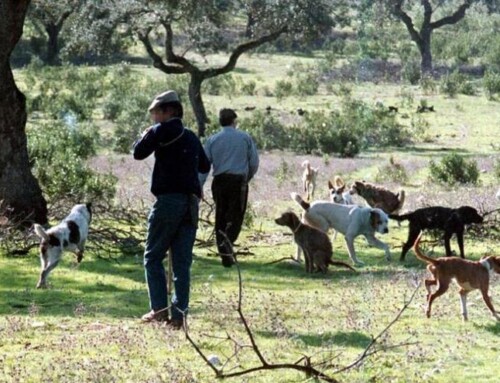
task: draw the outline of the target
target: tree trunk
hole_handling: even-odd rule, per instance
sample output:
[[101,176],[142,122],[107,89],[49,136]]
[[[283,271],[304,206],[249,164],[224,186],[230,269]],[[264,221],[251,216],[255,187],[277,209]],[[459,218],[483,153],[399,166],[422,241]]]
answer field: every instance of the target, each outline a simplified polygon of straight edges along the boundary
[[204,105],[202,98],[201,91],[201,85],[204,79],[200,74],[195,72],[190,74],[191,76],[189,86],[189,96],[190,102],[194,112],[197,124],[199,137],[204,137],[205,133],[205,127],[207,122],[209,122]]
[[47,46],[46,59],[46,63],[50,65],[55,65],[57,59],[59,51],[59,45],[58,38],[60,30],[56,25],[50,24],[45,27],[48,37]]
[[25,223],[37,222],[43,224],[47,223],[47,210],[46,203],[36,179],[32,176],[29,163],[25,130],[26,118],[27,120],[25,97],[16,86],[10,65],[10,54],[21,37],[26,11],[30,0],[1,0],[0,5],[0,201],[3,207],[8,207],[9,216]]
[[419,45],[419,49],[421,54],[421,71],[422,77],[427,76],[432,74],[433,67],[432,63],[431,40],[431,30],[423,30],[421,33],[421,40]]

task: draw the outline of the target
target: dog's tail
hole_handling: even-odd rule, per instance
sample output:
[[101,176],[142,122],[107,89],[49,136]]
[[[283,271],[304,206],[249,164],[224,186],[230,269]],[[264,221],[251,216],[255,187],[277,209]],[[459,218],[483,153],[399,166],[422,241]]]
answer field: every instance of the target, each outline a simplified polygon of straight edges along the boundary
[[398,204],[397,209],[394,209],[399,211],[403,207],[405,200],[405,193],[404,189],[400,189],[399,193],[398,194]]
[[344,262],[340,261],[334,261],[330,259],[328,262],[328,264],[338,266],[342,266],[347,268],[355,272],[356,272],[356,270],[348,264]]
[[294,192],[293,192],[290,194],[292,199],[293,200],[299,204],[303,209],[307,211],[310,207],[311,206],[308,202],[304,201],[300,195]]
[[422,232],[418,237],[414,244],[413,249],[417,258],[427,263],[435,265],[437,262],[436,260],[427,256],[423,254],[419,247],[419,243],[421,239],[422,235]]
[[39,224],[34,223],[34,230],[37,235],[42,239],[49,241],[49,236],[42,226]]
[[387,215],[389,216],[389,218],[399,221],[399,222],[410,219],[410,218],[412,215],[412,213],[408,213],[408,214],[399,215],[391,214]]

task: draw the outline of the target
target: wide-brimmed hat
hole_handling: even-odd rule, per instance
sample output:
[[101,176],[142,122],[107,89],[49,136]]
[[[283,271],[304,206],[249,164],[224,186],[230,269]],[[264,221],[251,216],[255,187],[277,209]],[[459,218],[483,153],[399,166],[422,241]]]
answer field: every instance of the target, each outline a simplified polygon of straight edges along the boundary
[[180,102],[179,98],[176,92],[172,90],[171,90],[164,92],[156,96],[148,108],[149,112],[155,108],[156,107],[163,104],[175,102]]

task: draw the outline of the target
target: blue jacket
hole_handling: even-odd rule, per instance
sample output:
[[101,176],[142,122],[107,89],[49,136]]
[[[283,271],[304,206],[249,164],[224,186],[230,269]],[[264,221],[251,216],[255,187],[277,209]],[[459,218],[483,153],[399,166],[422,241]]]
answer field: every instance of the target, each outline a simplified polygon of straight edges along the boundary
[[198,175],[210,172],[210,163],[198,138],[193,132],[185,128],[180,118],[174,118],[167,121],[154,125],[139,139],[134,144],[134,158],[138,160],[145,159],[154,152],[155,156],[155,162],[152,175],[151,192],[156,196],[163,194],[173,193],[194,194],[201,198],[201,188]]

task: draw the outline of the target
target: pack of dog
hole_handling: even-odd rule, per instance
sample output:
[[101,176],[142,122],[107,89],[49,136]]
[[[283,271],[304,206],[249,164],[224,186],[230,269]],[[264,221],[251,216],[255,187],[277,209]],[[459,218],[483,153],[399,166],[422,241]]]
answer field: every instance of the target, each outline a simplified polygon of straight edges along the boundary
[[390,260],[391,256],[388,245],[376,238],[374,233],[378,232],[384,234],[389,233],[388,224],[388,216],[380,209],[376,208],[362,207],[355,205],[343,205],[326,201],[317,201],[310,203],[306,202],[296,193],[291,193],[291,198],[301,206],[304,212],[303,222],[325,233],[327,233],[330,228],[344,235],[350,259],[356,265],[361,265],[364,263],[357,259],[354,244],[354,240],[358,235],[363,235],[370,245],[384,250],[386,259]]
[[311,273],[315,271],[319,271],[326,273],[329,265],[343,266],[351,270],[355,271],[351,266],[343,262],[332,260],[332,245],[327,235],[323,232],[302,223],[297,215],[292,212],[286,212],[274,221],[279,225],[288,227],[292,230],[296,244],[301,248],[304,254],[306,272]]
[[88,235],[92,214],[91,203],[75,205],[68,216],[62,220],[59,224],[47,230],[38,224],[34,224],[34,231],[41,238],[40,247],[40,252],[41,268],[40,277],[36,287],[39,288],[46,288],[48,275],[58,264],[62,256],[65,251],[73,252],[76,254],[78,263],[82,262],[85,245]]

